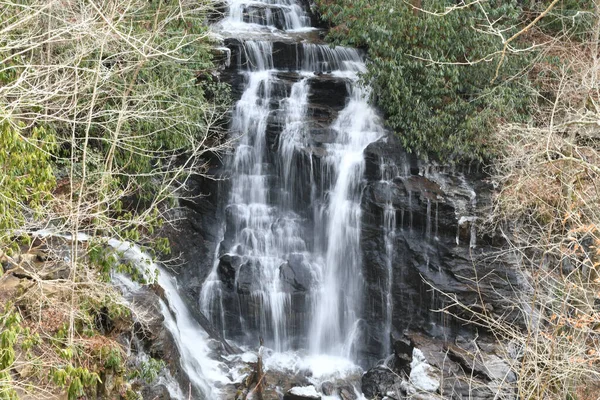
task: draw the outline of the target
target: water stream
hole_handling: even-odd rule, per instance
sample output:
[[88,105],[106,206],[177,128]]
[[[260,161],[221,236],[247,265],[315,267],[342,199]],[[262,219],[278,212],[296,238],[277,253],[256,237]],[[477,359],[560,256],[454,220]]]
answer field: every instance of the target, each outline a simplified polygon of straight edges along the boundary
[[[289,39],[286,35],[311,30],[309,17],[300,2],[291,0],[248,1],[230,0],[227,16],[217,27],[223,36],[239,39],[242,56],[237,67],[245,82],[243,92],[233,111],[230,132],[240,138],[229,163],[232,186],[227,208],[223,240],[213,270],[203,286],[200,301],[202,312],[229,338],[243,345],[256,346],[260,339],[278,352],[304,349],[314,356],[324,354],[352,359],[356,350],[361,315],[362,265],[360,247],[361,193],[365,163],[363,153],[367,146],[385,134],[375,110],[367,102],[369,91],[358,84],[359,74],[365,71],[363,57],[354,49],[304,41],[287,45],[295,55],[295,60],[278,70],[273,66],[285,64],[273,48]],[[346,86],[347,97],[343,108],[329,125],[332,140],[317,147],[311,137],[311,124],[308,110],[311,85],[318,85],[321,79],[337,80]],[[235,275],[233,294],[225,296],[224,270]],[[289,289],[289,280],[303,287],[300,295],[297,287]],[[281,82],[280,73],[287,73],[291,82]],[[268,146],[275,134],[276,147]],[[271,132],[276,119],[277,132]]]

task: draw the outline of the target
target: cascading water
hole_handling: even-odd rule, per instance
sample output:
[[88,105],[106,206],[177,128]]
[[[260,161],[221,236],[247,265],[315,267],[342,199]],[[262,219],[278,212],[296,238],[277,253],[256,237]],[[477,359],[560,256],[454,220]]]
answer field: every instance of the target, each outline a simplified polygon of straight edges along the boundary
[[[314,355],[326,354],[353,359],[360,333],[362,282],[362,263],[360,246],[361,218],[361,199],[365,162],[363,154],[366,147],[385,134],[376,112],[368,103],[369,91],[358,83],[359,74],[365,71],[364,61],[356,49],[299,41],[298,32],[311,30],[309,17],[299,1],[289,0],[248,1],[230,0],[227,16],[217,27],[224,36],[236,39],[239,43],[238,70],[245,82],[243,92],[232,113],[231,135],[240,137],[235,151],[228,163],[231,176],[231,190],[227,207],[223,238],[216,256],[213,269],[202,288],[200,308],[225,337],[243,345],[256,346],[261,338],[276,351],[307,349]],[[310,98],[313,86],[324,80],[341,83],[347,93],[345,104],[327,125],[328,141],[316,144],[311,131]],[[288,54],[287,60],[274,47]]]
[[228,3],[228,12],[226,17],[221,23],[222,28],[228,31],[236,32],[243,31],[259,31],[265,29],[273,30],[277,29],[285,31],[295,31],[310,28],[310,19],[305,11],[298,1],[292,0],[264,0],[260,1],[248,0],[230,0]]
[[[366,103],[366,94],[361,87],[350,85],[351,96],[346,107],[340,114],[332,127],[336,134],[336,141],[327,147],[328,153],[325,159],[325,167],[331,176],[330,187],[323,211],[326,249],[321,279],[322,285],[315,293],[315,302],[314,317],[311,328],[311,351],[316,352],[333,351],[346,357],[350,356],[360,315],[359,304],[361,297],[361,273],[360,234],[361,213],[360,204],[362,178],[364,171],[364,160],[363,153],[367,145],[382,137],[383,131],[374,110]],[[339,349],[339,343],[344,345]]]
[[[391,190],[387,190],[386,193],[385,205],[383,209],[383,232],[386,258],[385,263],[387,275],[385,285],[382,289],[382,295],[386,297],[381,301],[384,305],[385,311],[383,351],[383,355],[391,354],[391,340],[390,340],[392,328],[393,308],[392,288],[393,284],[393,271],[394,243],[396,232],[396,210],[393,204]],[[393,185],[393,180],[399,176],[397,166],[393,163],[387,163],[383,158],[380,162],[381,182],[388,186]]]
[[[197,393],[205,398],[215,398],[218,394],[218,390],[214,385],[215,381],[221,384],[231,383],[223,372],[224,368],[223,364],[210,358],[210,350],[208,346],[208,335],[192,316],[179,292],[176,279],[163,268],[158,265],[136,245],[114,239],[110,239],[106,242],[117,251],[119,256],[135,263],[142,273],[150,281],[157,277],[156,283],[164,290],[165,300],[160,300],[161,311],[164,318],[164,324],[171,334],[178,349],[180,358],[180,364]],[[114,278],[130,291],[136,291],[141,287],[124,275],[119,275]],[[187,397],[183,397],[181,392],[177,393],[173,391],[170,396],[177,398],[187,398],[192,395],[189,392]]]

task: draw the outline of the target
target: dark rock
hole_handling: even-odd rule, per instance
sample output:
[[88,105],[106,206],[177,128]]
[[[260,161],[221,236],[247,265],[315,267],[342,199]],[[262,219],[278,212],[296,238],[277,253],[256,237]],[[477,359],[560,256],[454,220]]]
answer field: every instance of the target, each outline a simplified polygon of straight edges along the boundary
[[156,385],[144,387],[141,393],[143,399],[162,400],[172,400],[168,390],[166,386],[161,384]]
[[348,94],[348,82],[346,79],[334,77],[329,75],[322,75],[311,78],[309,82],[310,85],[309,104],[325,107],[335,111],[336,113],[340,111],[345,107]]
[[[477,222],[486,216],[491,203],[492,189],[487,183],[486,176],[475,169],[439,166],[426,163],[406,154],[396,138],[390,136],[366,148],[366,185],[362,200],[363,218],[361,245],[363,254],[365,286],[364,308],[368,310],[363,336],[366,340],[361,352],[363,362],[368,365],[388,355],[383,353],[385,339],[380,335],[384,331],[387,303],[381,300],[387,291],[390,274],[388,263],[391,256],[392,332],[402,332],[407,329],[420,330],[430,336],[452,338],[462,334],[470,335],[473,329],[448,315],[430,311],[443,308],[464,318],[470,318],[462,310],[449,307],[448,300],[434,291],[432,287],[444,292],[454,294],[460,302],[472,305],[474,309],[514,316],[514,307],[504,299],[512,298],[514,288],[521,285],[513,267],[514,263],[507,251],[497,258],[498,248],[504,241],[491,237],[477,237]],[[384,210],[390,206],[394,208],[395,222],[391,251],[387,249],[383,230]],[[479,279],[480,298],[471,283]]]
[[382,398],[386,396],[388,392],[400,392],[401,384],[402,380],[401,376],[385,366],[378,366],[369,370],[362,376],[361,389],[366,398],[370,399],[377,398]]
[[422,334],[412,332],[407,334],[414,346],[421,351],[427,363],[437,370],[441,375],[440,381],[443,386],[439,389],[445,393],[451,393],[461,398],[469,397],[477,399],[492,399],[497,397],[499,393],[507,398],[514,398],[514,392],[513,383],[517,377],[510,369],[509,365],[494,353],[496,346],[487,339],[468,340],[461,336],[457,337],[454,343],[443,340],[428,337]]
[[393,344],[394,353],[396,357],[396,364],[399,369],[405,370],[409,370],[413,352],[414,347],[409,338],[408,338],[403,335],[394,341]]
[[219,264],[217,268],[217,273],[220,279],[229,289],[233,289],[235,282],[237,272],[240,268],[242,263],[241,257],[234,255],[226,254],[221,256],[219,260]]
[[341,399],[342,400],[357,400],[358,397],[356,395],[353,387],[346,385],[347,386],[343,386],[338,389],[338,394]]
[[324,395],[329,396],[333,395],[335,391],[335,386],[332,382],[328,381],[326,381],[322,383],[321,387],[321,391]]
[[245,294],[247,295],[251,294],[254,290],[258,290],[260,288],[259,284],[261,277],[260,268],[261,266],[259,261],[250,259],[240,266],[237,281],[237,292],[241,294]]
[[298,291],[299,292],[305,292],[311,287],[313,279],[310,270],[310,266],[302,254],[291,254],[287,262],[280,267],[280,277],[284,290],[290,292]]

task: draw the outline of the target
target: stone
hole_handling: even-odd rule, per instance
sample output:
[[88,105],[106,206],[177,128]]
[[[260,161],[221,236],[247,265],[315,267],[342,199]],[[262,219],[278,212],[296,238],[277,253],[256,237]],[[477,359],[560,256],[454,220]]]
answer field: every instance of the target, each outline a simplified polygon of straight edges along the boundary
[[258,280],[260,279],[260,262],[258,261],[248,260],[246,263],[242,264],[238,271],[237,284],[237,292],[240,294],[244,294],[248,295],[259,288]]
[[291,254],[288,259],[288,261],[280,266],[280,277],[284,290],[290,292],[298,291],[299,292],[304,292],[310,289],[313,283],[313,278],[310,271],[310,264],[305,259],[304,255],[300,254]]
[[516,374],[512,370],[507,362],[496,355],[492,354],[483,354],[483,365],[485,369],[487,375],[490,379],[500,381],[500,382],[505,381],[511,383],[516,382],[517,378]]
[[18,363],[16,363],[14,367],[15,370],[23,380],[31,376],[34,372],[34,368],[32,363],[22,362]]
[[241,257],[234,255],[226,254],[220,257],[219,262],[217,269],[217,273],[221,281],[226,285],[228,289],[233,289],[235,284],[236,276],[237,271],[239,270],[242,263]]
[[0,277],[0,293],[2,293],[10,291],[17,291],[22,282],[21,283],[21,279],[18,278],[11,273],[6,273]]
[[341,399],[342,400],[357,400],[358,398],[355,392],[353,387],[346,385],[341,387],[338,390],[338,394]]
[[324,395],[329,396],[333,395],[335,391],[335,386],[332,382],[328,381],[326,381],[321,384],[321,391]]
[[363,376],[361,382],[361,390],[366,398],[370,399],[380,397],[384,397],[389,391],[399,391],[402,380],[401,376],[388,368],[383,366],[377,366],[367,371]]
[[422,351],[416,348],[413,351],[413,360],[411,363],[410,382],[418,389],[429,392],[436,392],[440,386],[440,379],[441,377],[439,371],[427,363]]
[[311,385],[312,386],[297,386],[292,388],[284,395],[283,400],[321,400],[322,398],[320,394],[316,391],[315,387]]
[[396,359],[397,366],[401,369],[409,371],[410,367],[410,364],[412,360],[412,356],[414,347],[409,338],[403,335],[399,338],[393,342],[393,348]]
[[145,386],[141,391],[142,397],[143,399],[162,400],[170,400],[172,399],[168,390],[166,386],[162,384],[151,386]]
[[116,386],[116,378],[113,372],[109,371],[102,372],[101,378],[100,389],[100,393],[108,398],[110,398]]

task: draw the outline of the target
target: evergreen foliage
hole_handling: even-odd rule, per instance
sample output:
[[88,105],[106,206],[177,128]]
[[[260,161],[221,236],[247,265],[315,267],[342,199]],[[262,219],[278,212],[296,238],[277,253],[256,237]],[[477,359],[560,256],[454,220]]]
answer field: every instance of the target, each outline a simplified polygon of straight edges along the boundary
[[55,147],[55,138],[51,130],[46,129],[42,126],[27,130],[22,125],[9,120],[0,120],[0,169],[2,173],[0,180],[0,231],[4,231],[17,228],[23,223],[27,205],[34,210],[39,207],[49,198],[55,182],[51,161],[51,153]]
[[386,116],[388,126],[398,134],[406,148],[423,156],[433,156],[445,161],[458,159],[483,158],[491,154],[489,138],[498,121],[527,119],[530,94],[522,82],[521,69],[525,64],[526,58],[509,57],[503,62],[499,76],[495,77],[503,41],[489,30],[490,20],[506,39],[518,30],[521,16],[517,1],[492,0],[447,12],[447,7],[457,6],[455,1],[437,0],[424,2],[397,0],[321,0],[319,4],[325,19],[335,26],[331,31],[329,37],[333,43],[367,48],[369,67],[365,78],[373,87],[373,97]]

